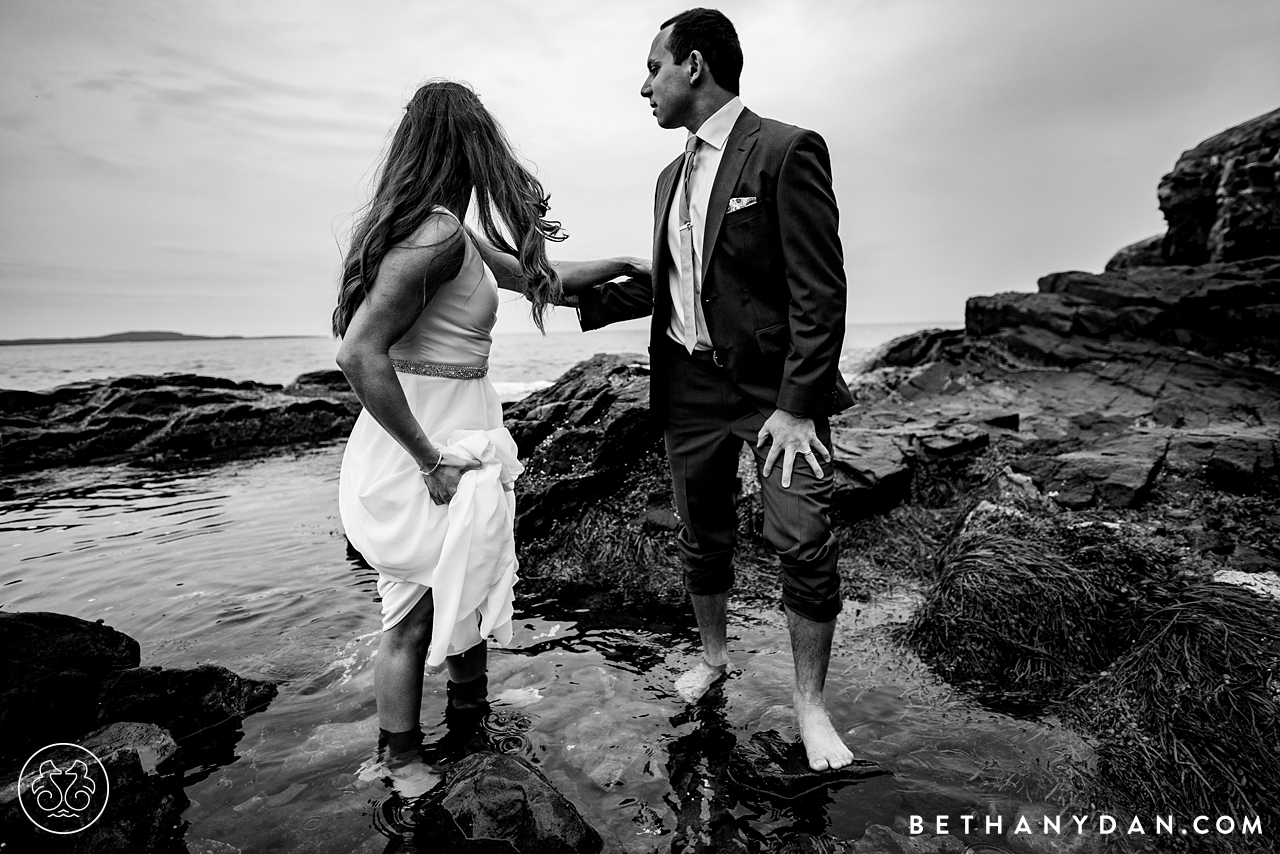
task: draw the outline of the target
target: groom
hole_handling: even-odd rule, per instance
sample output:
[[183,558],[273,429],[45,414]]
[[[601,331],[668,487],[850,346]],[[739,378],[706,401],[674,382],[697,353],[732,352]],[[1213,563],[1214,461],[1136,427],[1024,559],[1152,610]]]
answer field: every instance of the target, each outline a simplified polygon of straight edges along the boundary
[[724,675],[729,661],[726,631],[727,598],[732,585],[738,456],[744,440],[752,444],[759,467],[766,537],[779,555],[783,571],[782,599],[787,615],[795,664],[794,708],[811,767],[819,771],[847,766],[853,757],[832,726],[822,696],[840,598],[837,554],[829,517],[833,487],[828,416],[853,402],[838,369],[845,320],[846,288],[829,156],[822,138],[814,132],[756,116],[738,98],[742,53],[733,24],[719,11],[698,8],[665,21],[653,42],[647,59],[648,75],[640,94],[648,100],[660,127],[687,130],[685,153],[662,171],[656,187],[652,281],[607,283],[576,295],[584,331],[651,313],[652,410],[663,427],[681,526],[677,541],[704,649],[701,661],[676,682],[681,695],[693,703]]

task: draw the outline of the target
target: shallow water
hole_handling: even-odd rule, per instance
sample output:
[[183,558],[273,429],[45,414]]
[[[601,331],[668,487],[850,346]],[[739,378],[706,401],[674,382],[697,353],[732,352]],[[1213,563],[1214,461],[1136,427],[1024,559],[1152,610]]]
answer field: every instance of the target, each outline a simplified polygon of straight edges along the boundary
[[[349,553],[337,518],[336,493],[341,444],[296,454],[163,474],[125,467],[76,468],[9,480],[18,497],[0,502],[0,607],[12,610],[51,610],[104,621],[140,641],[144,665],[184,666],[210,661],[281,685],[268,711],[246,718],[234,763],[191,775],[188,841],[193,852],[383,852],[388,846],[389,792],[370,774],[377,734],[371,667],[379,623],[374,574]],[[671,681],[697,654],[692,623],[619,629],[566,603],[518,603],[515,643],[490,655],[490,684],[504,747],[535,762],[606,838],[606,851],[671,851],[683,802],[692,798],[691,770],[722,764],[727,746],[771,726],[790,736],[791,657],[780,612],[737,609],[730,615],[734,674],[720,700],[690,714],[672,697]],[[846,603],[826,691],[834,720],[859,757],[879,761],[894,774],[788,802],[713,798],[722,819],[760,835],[792,829],[858,839],[869,824],[988,808],[1009,816],[1023,803],[1055,800],[1062,778],[1055,763],[1087,757],[1087,748],[1064,729],[986,712],[947,687],[889,639],[887,626],[909,615],[914,599],[907,591],[870,604]],[[443,736],[444,675],[428,676],[423,718],[428,741]]]

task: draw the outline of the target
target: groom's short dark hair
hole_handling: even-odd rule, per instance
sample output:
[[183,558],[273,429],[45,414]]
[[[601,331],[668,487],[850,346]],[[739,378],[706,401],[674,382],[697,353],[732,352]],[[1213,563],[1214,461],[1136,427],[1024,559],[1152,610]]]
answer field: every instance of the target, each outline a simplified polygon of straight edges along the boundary
[[693,50],[698,50],[710,66],[712,77],[721,87],[735,95],[739,93],[739,80],[743,64],[743,56],[736,30],[726,16],[717,10],[704,8],[693,8],[671,18],[664,22],[659,29],[673,27],[666,46],[677,64],[685,61]]

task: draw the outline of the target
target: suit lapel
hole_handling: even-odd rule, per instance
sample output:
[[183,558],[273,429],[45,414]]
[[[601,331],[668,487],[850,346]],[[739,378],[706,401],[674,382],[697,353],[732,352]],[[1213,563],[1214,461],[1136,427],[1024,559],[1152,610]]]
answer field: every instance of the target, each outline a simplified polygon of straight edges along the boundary
[[756,141],[756,136],[761,124],[759,116],[748,109],[743,109],[725,142],[725,147],[710,195],[704,228],[703,255],[701,266],[701,282],[706,283],[710,260],[714,251],[729,199],[744,167],[747,158]]
[[655,204],[653,247],[651,259],[655,297],[660,290],[665,291],[667,279],[665,273],[661,272],[667,258],[667,224],[682,157],[669,164],[659,176]]

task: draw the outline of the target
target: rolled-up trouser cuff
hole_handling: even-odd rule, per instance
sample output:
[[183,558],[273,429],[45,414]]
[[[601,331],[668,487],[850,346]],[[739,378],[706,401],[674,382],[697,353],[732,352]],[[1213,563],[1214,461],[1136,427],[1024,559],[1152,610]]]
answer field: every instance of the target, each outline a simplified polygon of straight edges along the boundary
[[835,619],[842,607],[839,572],[837,566],[838,548],[829,548],[824,560],[802,566],[791,566],[783,565],[782,602],[785,607],[808,620],[823,623]]
[[687,592],[696,595],[713,595],[723,593],[731,589],[734,583],[733,556],[733,549],[709,553],[695,553],[685,541],[685,532],[681,531],[677,541],[684,573],[684,581]]

